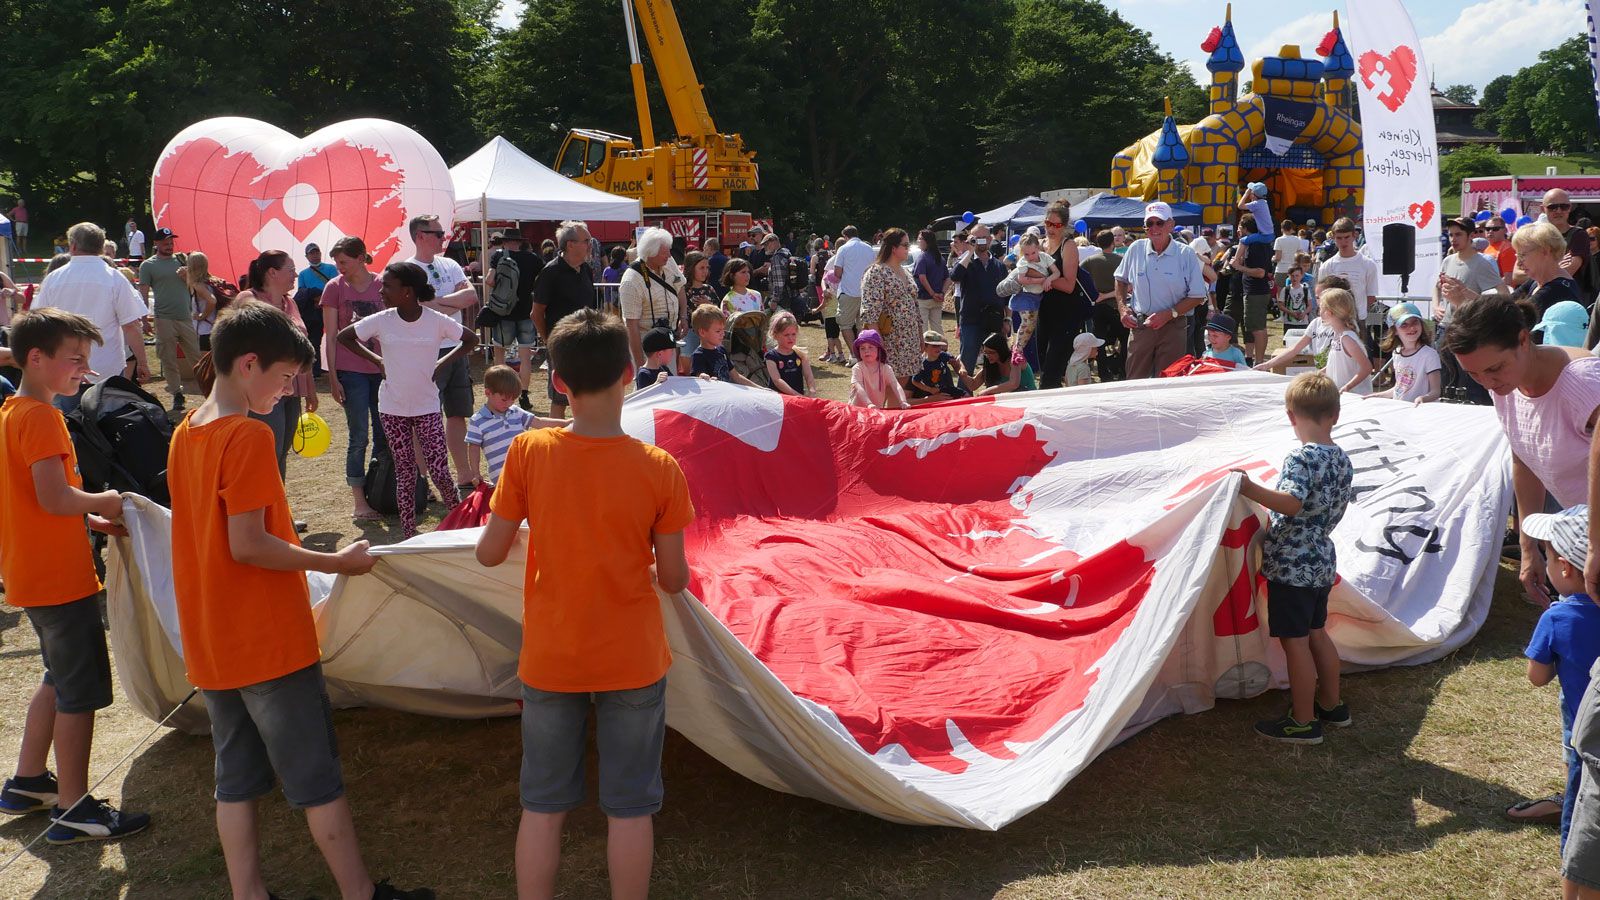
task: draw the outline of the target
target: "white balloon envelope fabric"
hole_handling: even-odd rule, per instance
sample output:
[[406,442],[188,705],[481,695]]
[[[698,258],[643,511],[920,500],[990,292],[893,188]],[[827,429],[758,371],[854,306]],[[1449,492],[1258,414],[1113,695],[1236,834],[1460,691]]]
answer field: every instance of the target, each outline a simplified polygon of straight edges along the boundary
[[[1108,746],[1167,715],[1206,711],[1219,698],[1245,698],[1285,684],[1283,658],[1268,633],[1258,546],[1264,520],[1239,494],[1236,467],[1269,484],[1296,441],[1283,410],[1284,379],[1254,372],[1034,392],[892,413],[679,377],[630,397],[623,411],[628,432],[671,451],[686,471],[698,517],[686,535],[693,578],[688,591],[662,599],[674,660],[669,681],[669,724],[729,767],[764,785],[907,823],[998,829],[1045,802]],[[1416,664],[1440,658],[1472,638],[1488,614],[1510,498],[1510,452],[1488,408],[1346,398],[1335,437],[1354,462],[1356,498],[1334,533],[1340,578],[1331,595],[1328,630],[1350,668]],[[389,548],[372,574],[312,584],[327,677],[336,702],[461,717],[515,714],[524,545],[505,566],[486,571],[473,558],[476,530],[428,534]],[[143,713],[157,719],[187,694],[171,591],[166,510],[130,499],[131,538],[118,541],[109,576],[113,633],[125,693]],[[193,700],[177,720],[186,730],[205,730],[204,705]]]

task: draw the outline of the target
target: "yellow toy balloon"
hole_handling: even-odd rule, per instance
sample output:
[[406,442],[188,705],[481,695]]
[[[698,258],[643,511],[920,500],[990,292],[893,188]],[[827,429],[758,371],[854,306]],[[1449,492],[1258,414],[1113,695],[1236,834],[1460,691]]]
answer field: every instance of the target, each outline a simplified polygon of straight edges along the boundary
[[304,458],[315,458],[324,454],[329,448],[331,441],[331,432],[325,420],[314,412],[304,412],[298,420],[292,444],[293,451]]

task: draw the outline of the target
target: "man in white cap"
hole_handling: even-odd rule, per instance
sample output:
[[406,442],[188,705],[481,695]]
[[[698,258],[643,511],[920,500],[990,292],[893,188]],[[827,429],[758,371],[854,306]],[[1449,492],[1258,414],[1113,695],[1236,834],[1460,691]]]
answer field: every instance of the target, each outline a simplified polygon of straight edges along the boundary
[[1173,240],[1173,213],[1168,203],[1156,202],[1146,206],[1144,226],[1148,237],[1132,242],[1115,272],[1115,291],[1122,322],[1130,331],[1126,376],[1130,379],[1155,377],[1184,354],[1189,332],[1188,315],[1206,300],[1207,287],[1200,259],[1189,246]]

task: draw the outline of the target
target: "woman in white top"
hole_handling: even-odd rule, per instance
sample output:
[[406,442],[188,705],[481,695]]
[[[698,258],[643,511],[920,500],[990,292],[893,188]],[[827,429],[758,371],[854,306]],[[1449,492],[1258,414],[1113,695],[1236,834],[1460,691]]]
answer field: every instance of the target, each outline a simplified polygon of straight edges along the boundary
[[623,317],[629,334],[635,368],[642,368],[647,361],[642,346],[642,334],[659,325],[673,332],[675,338],[681,338],[687,330],[687,313],[683,299],[685,279],[671,257],[672,235],[663,228],[647,228],[638,240],[638,262],[629,265],[619,281],[618,293]]
[[184,265],[179,271],[191,295],[195,325],[201,351],[210,351],[209,336],[216,319],[217,309],[217,296],[209,282],[210,277],[208,260],[204,253],[196,251],[188,254]]

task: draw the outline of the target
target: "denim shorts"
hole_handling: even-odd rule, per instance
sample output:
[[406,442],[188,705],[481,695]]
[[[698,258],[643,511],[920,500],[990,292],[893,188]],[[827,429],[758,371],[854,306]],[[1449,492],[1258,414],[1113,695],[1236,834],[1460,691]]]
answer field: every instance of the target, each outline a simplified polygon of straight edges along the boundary
[[652,684],[636,689],[588,693],[550,692],[523,685],[521,724],[523,747],[520,783],[521,804],[525,810],[538,813],[561,813],[580,806],[585,796],[585,756],[589,710],[595,709],[599,767],[599,800],[603,813],[616,819],[653,815],[660,810],[664,793],[661,766],[665,726],[665,677]]
[[91,713],[110,706],[112,702],[112,685],[110,661],[97,596],[92,596],[55,606],[26,607],[25,611],[38,636],[45,668],[44,683],[55,687],[57,712],[72,714]]
[[536,327],[531,319],[511,320],[502,319],[492,326],[492,339],[496,345],[505,348],[535,346],[538,337]]
[[309,808],[328,804],[345,794],[330,703],[319,662],[297,671],[268,681],[236,689],[202,691],[210,717],[215,756],[216,801],[223,802],[246,802],[270,792],[275,776],[282,781],[285,798],[295,808]]

